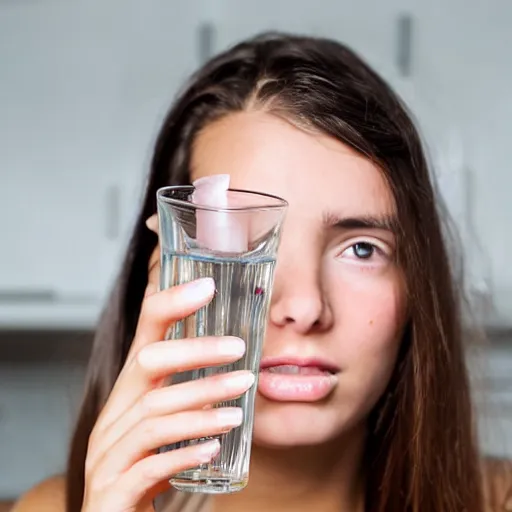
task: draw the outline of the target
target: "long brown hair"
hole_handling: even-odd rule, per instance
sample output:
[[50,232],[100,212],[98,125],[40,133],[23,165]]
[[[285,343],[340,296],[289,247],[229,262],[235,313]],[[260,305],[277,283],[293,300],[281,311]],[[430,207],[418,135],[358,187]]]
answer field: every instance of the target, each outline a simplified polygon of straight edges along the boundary
[[357,56],[343,45],[324,39],[267,34],[242,43],[211,60],[194,76],[167,116],[157,140],[144,198],[119,278],[99,325],[90,362],[85,396],[72,442],[67,477],[67,512],[80,511],[84,488],[84,465],[89,435],[123,365],[133,337],[147,280],[147,263],[157,237],[145,228],[145,219],[155,212],[155,192],[162,185],[188,183],[191,150],[195,135],[208,123],[231,112],[259,107],[286,118],[306,130],[319,131],[347,144],[380,166],[395,197],[399,223],[398,258],[406,278],[410,316],[394,373],[387,389],[369,418],[370,432],[366,453],[366,507],[367,511],[482,512],[482,503],[479,466],[475,443],[467,373],[464,362],[459,303],[443,236],[434,192],[418,134],[404,106],[386,83]]

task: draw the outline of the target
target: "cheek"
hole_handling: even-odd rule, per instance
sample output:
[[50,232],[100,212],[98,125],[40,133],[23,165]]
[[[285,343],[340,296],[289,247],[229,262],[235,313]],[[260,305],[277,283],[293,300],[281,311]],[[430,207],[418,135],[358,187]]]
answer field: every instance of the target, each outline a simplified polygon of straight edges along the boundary
[[347,371],[347,376],[354,390],[371,401],[375,401],[385,388],[389,379],[395,363],[405,320],[405,294],[400,273],[395,269],[385,271],[364,269],[354,265],[340,263],[344,267],[329,275],[330,290],[329,294],[335,320],[336,337],[340,363]]
[[395,332],[400,329],[405,317],[405,292],[401,273],[396,267],[382,268],[366,268],[357,264],[338,262],[332,262],[325,270],[324,281],[329,300],[337,323],[347,327],[353,326],[365,330],[377,330],[385,332]]

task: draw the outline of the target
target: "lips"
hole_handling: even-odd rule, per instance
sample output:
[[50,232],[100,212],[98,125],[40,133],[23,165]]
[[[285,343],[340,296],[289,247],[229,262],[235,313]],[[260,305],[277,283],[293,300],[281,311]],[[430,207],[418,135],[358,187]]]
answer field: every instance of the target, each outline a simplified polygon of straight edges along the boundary
[[333,374],[340,372],[340,368],[328,361],[320,358],[310,358],[282,357],[265,357],[261,362],[260,367],[262,371],[271,368],[288,367],[297,367],[301,369],[309,368],[316,369]]
[[262,361],[258,389],[261,395],[270,400],[282,402],[316,402],[326,398],[334,389],[338,382],[339,368],[327,362],[319,360],[306,360],[267,358]]
[[287,375],[332,375],[328,370],[323,370],[322,368],[313,366],[308,366],[304,367],[296,365],[280,365],[276,366],[273,366],[262,369],[262,371],[267,371],[271,373]]

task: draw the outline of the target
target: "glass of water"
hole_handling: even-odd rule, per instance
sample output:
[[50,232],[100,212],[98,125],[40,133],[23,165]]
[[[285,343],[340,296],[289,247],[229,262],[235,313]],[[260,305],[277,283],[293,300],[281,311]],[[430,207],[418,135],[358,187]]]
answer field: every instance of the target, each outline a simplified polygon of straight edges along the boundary
[[[161,289],[205,277],[212,277],[216,285],[216,294],[209,304],[170,328],[167,339],[179,339],[206,336],[237,336],[246,342],[246,353],[242,359],[233,364],[199,369],[172,375],[171,385],[230,371],[249,370],[258,375],[273,282],[273,276],[282,223],[287,206],[287,202],[278,197],[250,191],[227,190],[223,207],[203,205],[193,200],[194,186],[163,187],[157,193],[161,251]],[[220,452],[211,462],[175,475],[169,481],[177,490],[206,493],[229,493],[239,491],[247,485],[248,480],[256,388],[256,384],[238,399],[212,405],[216,407],[241,407],[244,419],[242,425],[225,434],[218,436],[221,446]],[[210,440],[211,438],[189,440],[164,447],[163,452]]]

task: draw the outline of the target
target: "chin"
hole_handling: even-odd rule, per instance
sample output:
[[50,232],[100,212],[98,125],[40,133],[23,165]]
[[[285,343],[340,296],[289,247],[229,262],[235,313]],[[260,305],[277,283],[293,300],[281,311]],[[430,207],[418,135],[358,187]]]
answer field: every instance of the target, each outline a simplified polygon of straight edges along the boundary
[[283,448],[295,446],[305,446],[318,445],[330,442],[342,435],[350,422],[345,420],[337,409],[326,404],[314,403],[288,403],[274,402],[258,397],[256,405],[254,429],[253,434],[253,443],[258,446],[276,448]]

